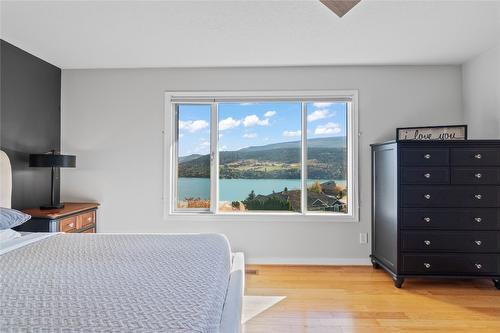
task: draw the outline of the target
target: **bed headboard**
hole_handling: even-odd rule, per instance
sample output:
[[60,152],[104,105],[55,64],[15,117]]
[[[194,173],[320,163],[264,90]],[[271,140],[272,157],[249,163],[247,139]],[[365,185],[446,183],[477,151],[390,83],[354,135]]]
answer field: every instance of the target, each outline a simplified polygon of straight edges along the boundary
[[11,208],[12,181],[12,171],[10,161],[6,153],[0,150],[0,207]]

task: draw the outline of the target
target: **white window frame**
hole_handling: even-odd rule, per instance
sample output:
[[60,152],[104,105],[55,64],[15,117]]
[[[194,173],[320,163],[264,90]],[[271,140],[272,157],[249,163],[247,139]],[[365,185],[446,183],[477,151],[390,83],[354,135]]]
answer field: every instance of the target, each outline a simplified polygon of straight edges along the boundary
[[[302,222],[307,221],[330,222],[359,222],[359,206],[358,173],[358,90],[321,90],[319,91],[211,91],[165,91],[164,157],[164,218],[168,220],[209,221],[291,221]],[[331,101],[349,100],[347,116],[347,161],[348,213],[326,213],[306,211],[307,199],[307,191],[304,191],[307,174],[307,151],[306,147],[307,133],[307,111],[302,109],[301,148],[302,212],[248,212],[242,213],[218,212],[218,162],[219,153],[218,140],[218,113],[214,102],[242,102],[289,101],[302,102],[302,108],[308,102]],[[211,104],[210,132],[211,144],[211,210],[197,209],[176,209],[177,163],[177,113],[175,109],[175,104]]]

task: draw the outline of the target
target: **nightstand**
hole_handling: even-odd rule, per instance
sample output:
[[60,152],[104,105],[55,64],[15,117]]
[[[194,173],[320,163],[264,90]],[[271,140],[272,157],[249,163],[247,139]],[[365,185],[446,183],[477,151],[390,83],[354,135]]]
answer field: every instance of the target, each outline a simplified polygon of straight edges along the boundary
[[24,209],[23,212],[32,216],[30,220],[14,229],[18,231],[37,232],[57,232],[80,233],[96,233],[96,214],[99,204],[97,203],[64,203],[65,207],[61,209],[43,210],[36,208]]

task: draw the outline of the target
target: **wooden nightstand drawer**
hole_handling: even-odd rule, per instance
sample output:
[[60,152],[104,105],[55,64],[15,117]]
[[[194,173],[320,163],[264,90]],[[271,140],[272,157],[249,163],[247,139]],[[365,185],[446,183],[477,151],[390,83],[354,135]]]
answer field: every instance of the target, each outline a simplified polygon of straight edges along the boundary
[[77,233],[92,229],[95,233],[97,222],[97,217],[96,212],[99,206],[99,203],[70,203],[66,202],[64,207],[60,209],[46,210],[42,210],[38,208],[25,209],[24,212],[32,216],[30,220],[16,228],[17,231],[36,232],[72,232]]
[[77,224],[77,218],[76,216],[72,216],[72,217],[65,218],[60,220],[59,224],[59,228],[61,232],[74,232],[78,229]]
[[91,225],[95,224],[95,211],[91,211],[77,216],[77,224],[79,229]]

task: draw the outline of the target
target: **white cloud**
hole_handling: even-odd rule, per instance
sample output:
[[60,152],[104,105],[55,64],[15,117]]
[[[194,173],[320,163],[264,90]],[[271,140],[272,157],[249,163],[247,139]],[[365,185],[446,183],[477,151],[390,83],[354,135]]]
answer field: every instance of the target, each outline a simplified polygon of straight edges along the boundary
[[314,134],[318,135],[331,134],[336,134],[341,132],[341,128],[339,124],[337,123],[330,122],[324,125],[318,125],[315,129]]
[[247,115],[243,121],[243,125],[246,127],[252,127],[257,125],[264,126],[268,126],[269,124],[269,120],[268,118],[264,119],[260,119],[257,115],[249,115],[248,117]]
[[274,116],[278,113],[275,111],[267,111],[264,115],[264,117],[269,118]]
[[224,145],[221,147],[219,148],[224,151],[227,150],[228,147],[225,145]]
[[210,140],[200,139],[198,145],[193,145],[194,149],[194,153],[203,154],[208,154],[210,149],[209,150],[210,144]]
[[283,136],[288,137],[297,137],[301,136],[301,130],[298,130],[294,131],[285,131],[283,132]]
[[320,102],[316,102],[318,103],[313,103],[314,107],[322,109],[323,108],[327,108],[333,104],[334,103]]
[[193,133],[200,130],[208,127],[209,125],[207,121],[203,120],[190,120],[186,121],[179,121],[179,129],[183,130],[187,130],[188,132]]
[[320,110],[316,110],[307,116],[307,121],[310,122],[311,122],[329,117],[331,115],[328,109],[318,109]]
[[221,131],[237,127],[241,124],[241,121],[239,120],[234,119],[231,117],[227,117],[229,118],[224,119],[219,122],[219,130]]
[[246,138],[250,139],[255,138],[257,137],[257,133],[246,133],[242,136],[245,138]]

